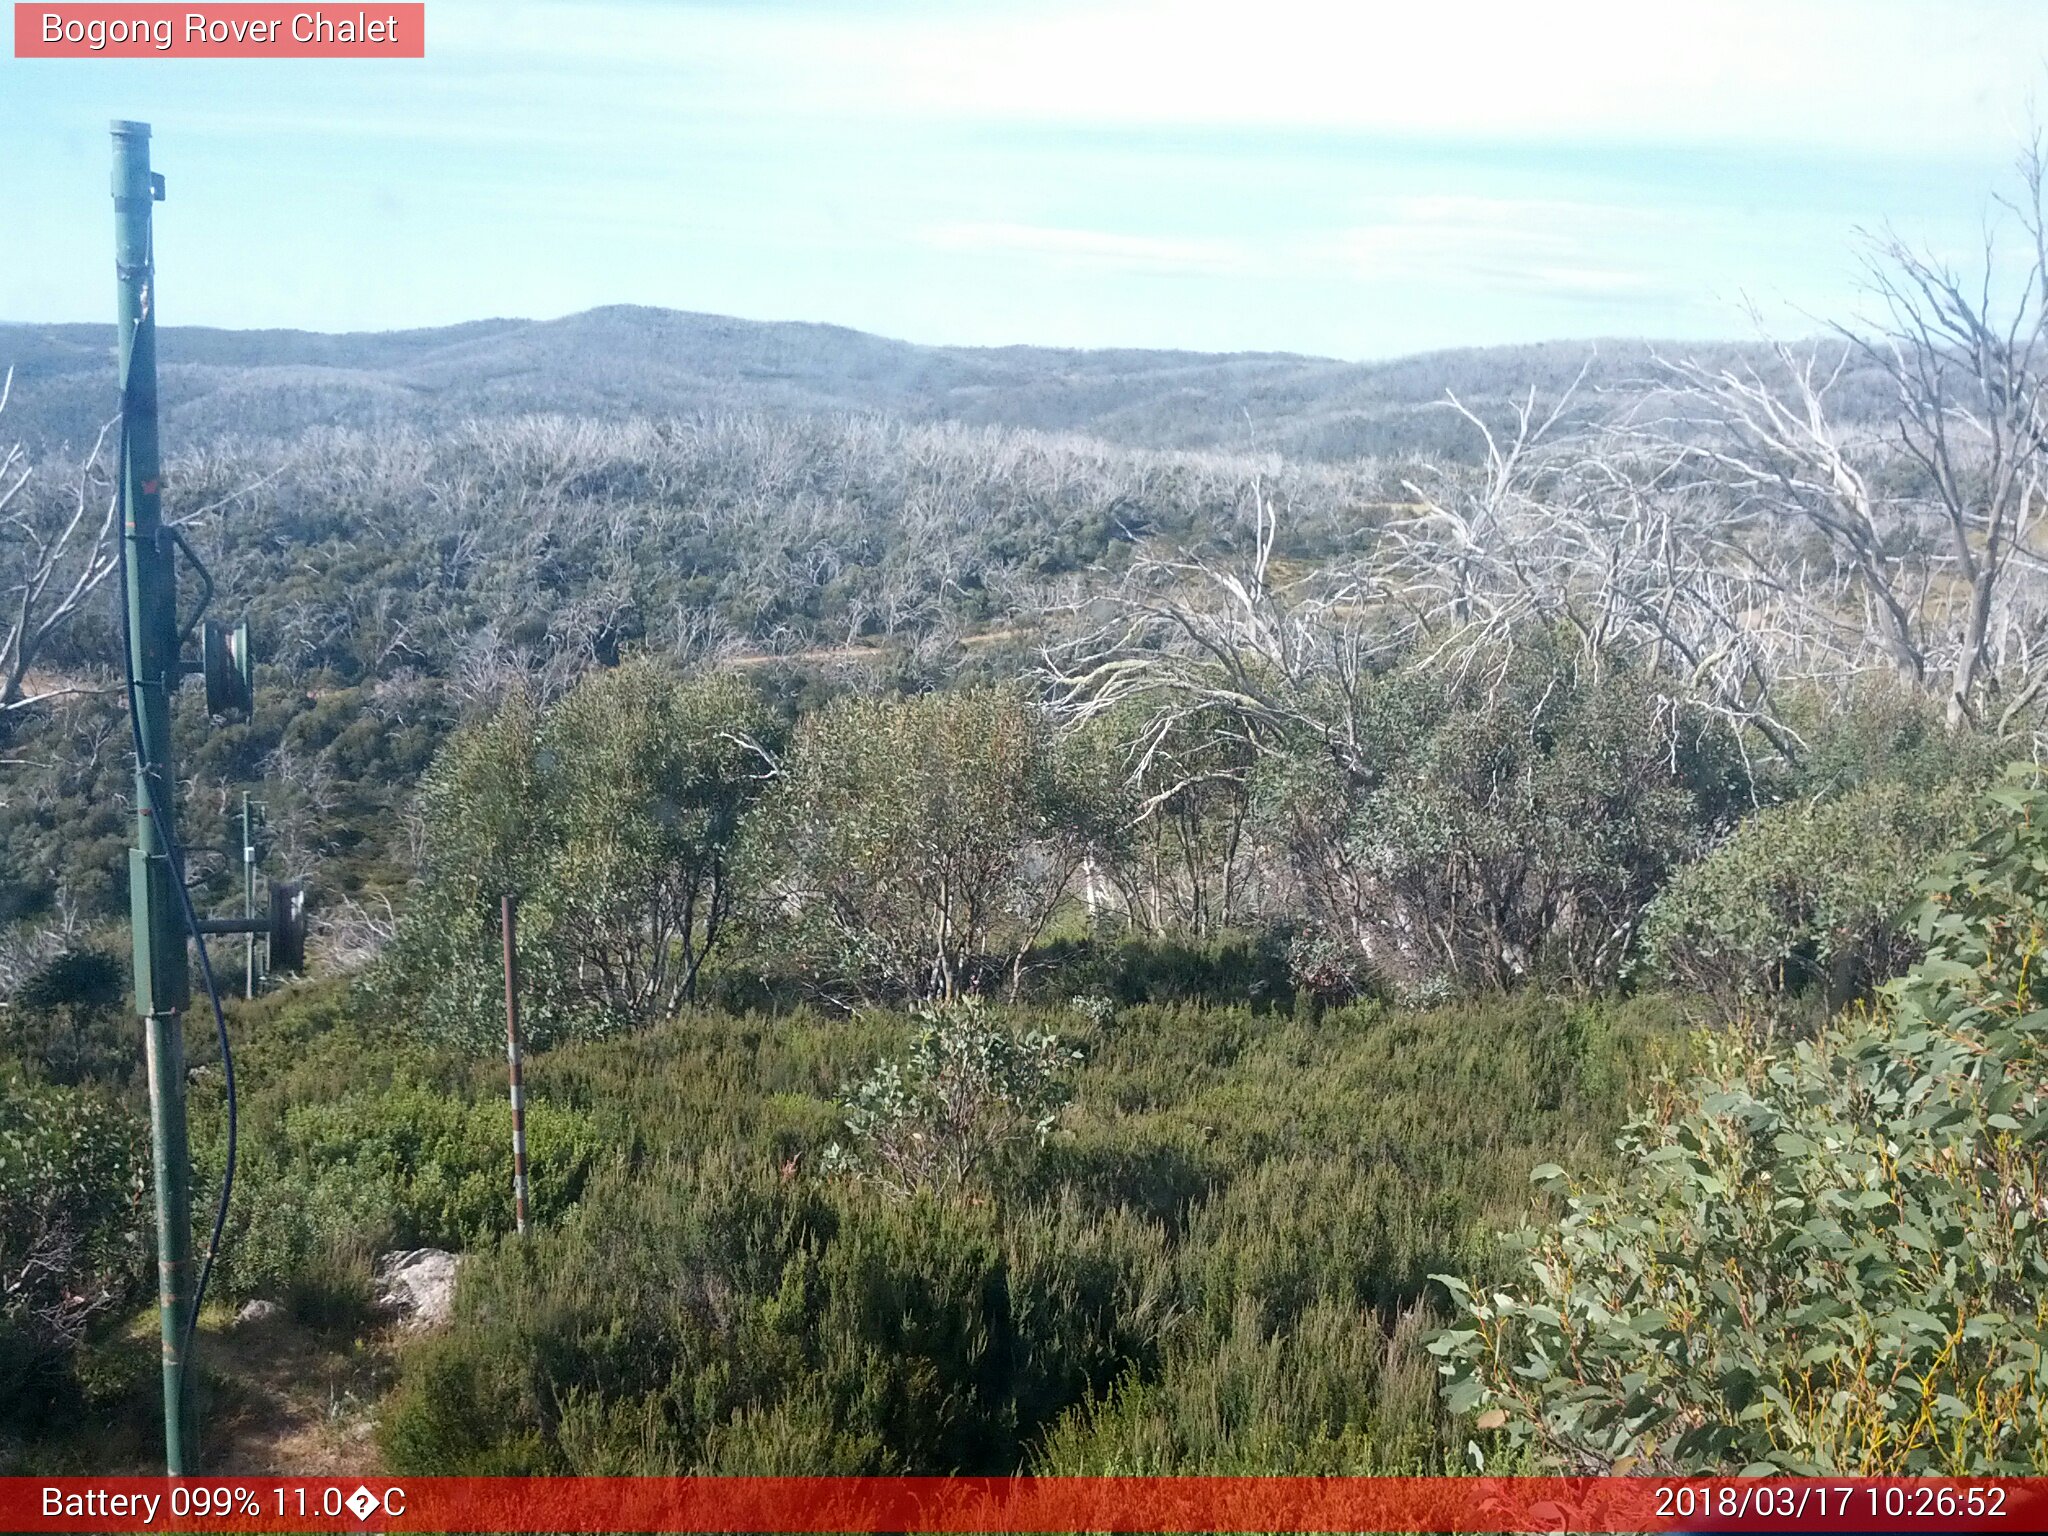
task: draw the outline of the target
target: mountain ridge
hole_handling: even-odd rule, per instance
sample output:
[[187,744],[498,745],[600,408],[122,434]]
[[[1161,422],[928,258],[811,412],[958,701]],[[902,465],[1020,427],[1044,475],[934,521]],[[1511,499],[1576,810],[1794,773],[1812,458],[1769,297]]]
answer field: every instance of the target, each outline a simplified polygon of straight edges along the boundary
[[[1546,395],[1564,388],[1591,356],[1591,383],[1618,388],[1649,371],[1656,345],[1633,339],[1451,349],[1365,364],[1290,352],[1209,353],[1184,349],[939,346],[907,342],[822,322],[749,320],[696,312],[613,304],[550,320],[484,319],[448,326],[373,333],[165,326],[159,333],[160,396],[167,441],[291,437],[317,426],[444,425],[460,417],[550,413],[573,415],[690,415],[728,411],[866,413],[1090,435],[1131,447],[1262,450],[1321,460],[1427,452],[1457,455],[1466,428],[1441,405],[1449,389],[1474,406],[1500,405],[1529,386]],[[15,370],[5,434],[44,454],[82,448],[111,413],[113,328],[109,324],[0,322],[0,372]],[[1750,349],[1717,342],[1681,350],[1740,356]]]

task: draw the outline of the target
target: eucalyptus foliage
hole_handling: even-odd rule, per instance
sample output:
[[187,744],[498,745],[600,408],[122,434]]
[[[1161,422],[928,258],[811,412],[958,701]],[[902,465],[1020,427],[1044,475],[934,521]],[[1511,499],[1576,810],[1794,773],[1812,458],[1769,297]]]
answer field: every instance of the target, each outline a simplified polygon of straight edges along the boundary
[[1392,979],[1414,986],[1441,975],[1463,984],[1508,985],[1537,976],[1590,986],[1613,980],[1661,883],[1707,844],[1714,829],[1737,811],[1746,788],[1734,742],[1717,721],[1673,709],[1650,677],[1617,664],[1598,670],[1538,630],[1464,668],[1447,668],[1424,656],[1360,685],[1357,759],[1352,765],[1298,743],[1266,756],[1252,781],[1261,832],[1283,861],[1298,888],[1298,908],[1307,925]]
[[880,1062],[864,1079],[847,1087],[841,1102],[850,1144],[835,1143],[827,1152],[826,1166],[858,1173],[906,1195],[928,1190],[960,1190],[973,1181],[986,1181],[1022,1151],[1043,1144],[1070,1098],[1066,1075],[1082,1055],[1043,1030],[1018,1032],[1006,1026],[975,998],[926,1009],[904,1060]]
[[502,1038],[501,898],[519,900],[518,946],[526,1027],[536,1046],[564,1036],[597,1034],[666,1014],[693,992],[704,962],[725,934],[737,895],[732,874],[744,812],[760,792],[771,760],[760,740],[771,724],[765,705],[744,679],[728,674],[692,680],[658,663],[632,663],[592,675],[545,711],[524,693],[455,736],[424,785],[425,868],[392,954],[376,983],[396,1004],[409,1006],[433,1035],[483,1046]]
[[1944,864],[1910,918],[1926,957],[1868,1008],[1845,1013],[1815,1037],[1786,1044],[1748,1035],[1708,1042],[1698,1076],[1666,1087],[1621,1139],[1627,1171],[1614,1184],[1580,1185],[1549,1163],[1532,1176],[1562,1199],[1562,1220],[1518,1234],[1527,1276],[1517,1287],[1486,1290],[1443,1276],[1463,1317],[1435,1339],[1452,1409],[1565,1467],[1583,1471],[1735,1471],[1904,1475],[2032,1472],[2048,1461],[2048,1241],[2048,1014],[2033,986],[2048,931],[2048,791],[2015,779],[1990,796],[1987,833]]
[[1930,868],[1966,824],[1971,796],[1960,784],[1927,789],[1882,780],[1819,803],[1804,800],[1768,808],[1746,821],[1707,857],[1679,871],[1651,905],[1644,926],[1643,959],[1662,980],[1729,1005],[1814,990],[1836,1007],[1904,968],[1917,952],[1912,934],[1896,921]]
[[953,999],[1005,973],[1014,996],[1031,945],[1041,936],[1086,857],[1115,848],[1123,832],[1115,773],[1087,743],[1058,736],[1043,712],[1011,689],[974,689],[902,700],[849,698],[836,701],[798,724],[783,777],[763,809],[759,843],[764,916],[775,951],[823,992]]

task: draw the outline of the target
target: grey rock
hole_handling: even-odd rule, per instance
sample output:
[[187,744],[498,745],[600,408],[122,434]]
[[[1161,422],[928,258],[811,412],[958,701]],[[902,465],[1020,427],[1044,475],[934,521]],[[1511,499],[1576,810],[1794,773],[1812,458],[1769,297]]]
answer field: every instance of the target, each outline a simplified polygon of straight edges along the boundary
[[444,1250],[426,1248],[385,1253],[378,1261],[375,1268],[378,1304],[398,1318],[401,1327],[409,1331],[423,1331],[444,1325],[452,1315],[456,1281],[462,1257]]

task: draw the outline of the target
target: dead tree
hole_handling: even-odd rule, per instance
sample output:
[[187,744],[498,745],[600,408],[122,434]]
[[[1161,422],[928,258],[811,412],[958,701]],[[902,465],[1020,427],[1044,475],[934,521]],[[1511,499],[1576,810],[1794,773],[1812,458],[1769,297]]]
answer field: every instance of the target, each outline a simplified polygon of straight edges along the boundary
[[[1882,313],[1869,328],[1836,327],[1841,346],[1830,362],[1814,351],[1773,345],[1769,374],[1754,368],[1711,369],[1685,360],[1667,366],[1682,401],[1680,447],[1715,472],[1729,495],[1760,516],[1751,554],[1764,557],[1796,531],[1818,540],[1840,582],[1821,582],[1806,627],[1817,636],[1834,624],[1861,623],[1900,679],[1940,697],[1950,728],[2012,729],[2048,683],[2048,562],[2033,546],[2048,466],[2048,222],[2044,215],[2044,161],[2038,142],[2019,159],[2019,195],[2001,201],[2019,235],[2020,261],[2011,267],[1996,230],[1987,229],[1979,267],[1968,274],[1889,233],[1869,240],[1865,265]],[[1835,388],[1852,362],[1872,369],[1889,385],[1894,411],[1881,430],[1844,425],[1834,405]]]
[[[99,460],[110,428],[103,426],[63,499],[42,503],[34,493],[35,468],[18,442],[0,453],[0,648],[0,730],[9,717],[80,688],[75,682],[36,681],[32,674],[59,634],[115,569],[114,504]],[[14,377],[11,368],[0,382],[0,411],[4,411]]]
[[2015,284],[2000,284],[1995,236],[1987,230],[1979,273],[1969,276],[1889,235],[1877,246],[1870,265],[1874,285],[1887,310],[1888,323],[1877,336],[1857,339],[1860,352],[1880,368],[1897,391],[1899,442],[1931,486],[1933,503],[1947,534],[1948,562],[1962,592],[1944,681],[1948,722],[1982,724],[1983,699],[2008,692],[2007,711],[2039,694],[2045,674],[2000,679],[1991,645],[1998,608],[2011,602],[2022,564],[2037,573],[2042,563],[2029,538],[2042,504],[2044,467],[2048,467],[2048,382],[2043,376],[2048,338],[2048,219],[2044,219],[2044,161],[2038,139],[2020,157],[2020,194],[2004,203],[2023,239],[2022,273]]
[[1376,660],[1398,649],[1407,623],[1386,600],[1370,567],[1333,567],[1282,580],[1272,567],[1280,510],[1256,474],[1245,487],[1254,524],[1248,557],[1234,567],[1198,554],[1141,557],[1106,603],[1083,602],[1100,621],[1048,656],[1048,676],[1069,721],[1080,723],[1123,710],[1147,722],[1133,746],[1132,780],[1144,778],[1168,742],[1186,731],[1209,737],[1224,728],[1252,750],[1245,762],[1285,738],[1315,740],[1345,770],[1356,771],[1369,753],[1358,706]]

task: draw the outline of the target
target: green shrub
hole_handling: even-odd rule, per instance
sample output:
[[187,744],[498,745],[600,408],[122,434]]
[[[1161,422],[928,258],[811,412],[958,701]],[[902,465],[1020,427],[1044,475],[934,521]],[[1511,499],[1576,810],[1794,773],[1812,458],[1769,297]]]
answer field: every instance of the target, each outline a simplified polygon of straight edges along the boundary
[[[476,1102],[414,1082],[286,1106],[271,1134],[243,1140],[244,1159],[221,1265],[222,1280],[231,1293],[289,1298],[306,1291],[311,1311],[346,1312],[356,1273],[372,1255],[387,1248],[429,1246],[460,1249],[486,1243],[512,1226],[510,1107],[501,1097]],[[587,1117],[534,1096],[526,1106],[532,1217],[553,1221],[573,1205],[603,1149]]]
[[1025,1152],[1043,1145],[1069,1099],[1065,1074],[1081,1057],[1047,1032],[1016,1033],[1002,1026],[978,999],[970,998],[928,1009],[903,1061],[886,1061],[845,1091],[842,1103],[850,1145],[833,1144],[826,1152],[826,1168],[857,1173],[901,1194],[954,1192],[998,1178]]
[[1913,916],[1926,956],[1870,1009],[1844,1013],[1813,1039],[1784,1045],[1741,1036],[1709,1042],[1705,1071],[1683,1085],[1669,1084],[1624,1136],[1625,1175],[1616,1183],[1575,1183],[1550,1164],[1534,1175],[1564,1199],[1561,1223],[1520,1233],[1526,1276],[1515,1288],[1450,1286],[1462,1320],[1437,1338],[1452,1408],[1568,1470],[1906,1475],[2022,1474],[2048,1460],[2048,1394],[2042,1371],[2048,1309],[2048,1017],[2034,991],[2034,970],[2048,938],[2048,793],[2030,782],[2000,788],[1984,814],[1990,830],[1946,864]]
[[1070,1000],[1077,996],[1100,996],[1122,1005],[1146,1003],[1244,1003],[1256,1009],[1291,1007],[1293,999],[1289,929],[1273,927],[1242,934],[1218,934],[1199,939],[1138,937],[1116,940],[1063,938],[1037,947],[1030,960],[1025,995],[1039,1001]]
[[1825,800],[1861,787],[1884,783],[1901,784],[1931,796],[1960,782],[1980,787],[1994,779],[2003,760],[1998,739],[1990,732],[1950,730],[1941,699],[1882,675],[1865,677],[1842,692],[1816,690],[1794,701],[1793,717],[1807,745],[1790,776],[1778,769],[1769,784],[1783,799]]
[[1027,953],[1045,930],[1086,858],[1111,851],[1126,827],[1116,777],[1092,743],[1058,735],[1048,714],[1012,689],[972,689],[907,699],[842,699],[798,723],[784,772],[753,824],[760,937],[777,965],[792,969],[827,995],[946,1000],[999,985],[1018,995]]
[[790,1470],[797,1454],[821,1457],[802,1470],[938,1472],[1007,1469],[1058,1412],[1147,1358],[1167,1320],[1164,1242],[1156,1230],[1133,1220],[1096,1221],[1071,1203],[1010,1212],[932,1200],[887,1201],[721,1158],[636,1181],[607,1181],[568,1223],[476,1262],[464,1280],[454,1332],[417,1348],[381,1426],[390,1465],[410,1473],[522,1471]]
[[1419,1307],[1402,1313],[1389,1331],[1375,1315],[1318,1298],[1285,1329],[1272,1329],[1248,1298],[1222,1326],[1177,1340],[1159,1377],[1128,1376],[1109,1394],[1069,1413],[1048,1436],[1032,1467],[1040,1475],[1071,1476],[1424,1474],[1444,1471],[1432,1363],[1421,1342],[1427,1324]]
[[294,1266],[284,1285],[281,1301],[288,1315],[302,1326],[343,1337],[358,1333],[372,1322],[377,1310],[371,1250],[358,1239],[330,1236],[322,1247]]
[[1644,963],[1662,981],[1728,1005],[1812,992],[1827,1006],[1838,1007],[1909,964],[1918,947],[1896,921],[1930,866],[1966,827],[1973,792],[1955,783],[1930,789],[1881,780],[1818,803],[1802,801],[1770,808],[1745,821],[1719,848],[1675,877],[1651,906],[1643,936]]
[[32,1084],[13,1071],[0,1072],[0,1427],[26,1427],[45,1417],[50,1402],[65,1393],[81,1345],[96,1324],[118,1319],[147,1292],[151,1273],[146,1197],[147,1164],[135,1124],[96,1091]]
[[432,1036],[482,1053],[502,1039],[501,897],[520,900],[518,941],[528,1041],[534,1048],[664,1018],[696,993],[701,967],[728,934],[739,894],[734,872],[744,813],[769,776],[759,737],[769,737],[770,715],[753,685],[735,673],[686,678],[667,665],[641,660],[591,674],[546,710],[522,694],[459,733],[440,754],[421,789],[426,838],[424,879],[372,984],[395,1012],[417,1017]]
[[141,1055],[135,1040],[133,1015],[127,1010],[125,967],[108,951],[95,947],[75,947],[61,951],[32,970],[0,1011],[0,1059],[12,1058],[35,1077],[71,1087],[90,1081],[122,1085],[134,1077]]
[[1613,660],[1596,669],[1550,634],[1535,631],[1463,668],[1418,664],[1360,682],[1354,747],[1339,755],[1313,740],[1268,754],[1253,778],[1261,834],[1284,859],[1298,891],[1298,915],[1313,938],[1350,948],[1363,964],[1345,971],[1310,953],[1303,977],[1328,976],[1342,992],[1365,989],[1376,976],[1414,995],[1440,978],[1459,987],[1516,985],[1533,979],[1589,987],[1613,981],[1626,959],[1645,908],[1666,879],[1738,811],[1746,784],[1733,739],[1722,723],[1679,716],[1653,680]]
[[[1411,1015],[1370,1004],[1329,1010],[1314,1027],[1281,1012],[1151,1003],[1091,1021],[1070,1010],[986,1008],[988,1023],[1016,1036],[1053,1030],[1082,1051],[1060,1137],[941,1202],[813,1174],[840,1128],[830,1095],[875,1058],[899,1059],[919,1024],[898,1016],[732,1018],[698,1010],[644,1032],[566,1046],[534,1061],[532,1084],[618,1145],[575,1209],[470,1263],[449,1333],[411,1349],[382,1427],[390,1464],[407,1471],[906,1472],[1025,1470],[1056,1446],[1060,1466],[1250,1467],[1283,1443],[1299,1469],[1440,1469],[1454,1446],[1413,1342],[1430,1274],[1453,1266],[1494,1273],[1493,1229],[1527,1209],[1529,1162],[1565,1154],[1598,1164],[1626,1101],[1670,1034],[1672,1006],[1652,997],[1578,1004],[1527,992]],[[1214,1433],[1191,1426],[1225,1384],[1236,1397]]]

